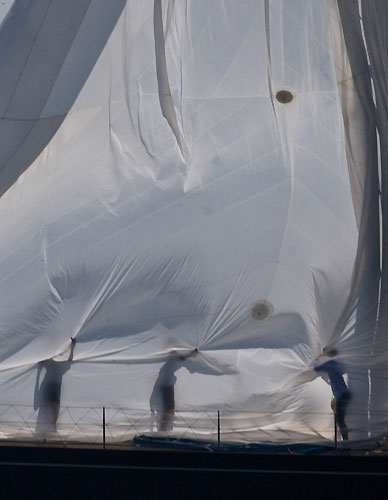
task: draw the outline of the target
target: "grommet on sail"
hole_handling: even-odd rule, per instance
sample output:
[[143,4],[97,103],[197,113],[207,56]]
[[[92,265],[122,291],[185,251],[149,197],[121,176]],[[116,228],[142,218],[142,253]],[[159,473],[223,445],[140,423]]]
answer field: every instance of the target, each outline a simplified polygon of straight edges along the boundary
[[[387,82],[386,8],[379,0],[222,1],[218,0],[76,0],[15,0],[0,27],[0,429],[3,437],[97,439],[100,432],[98,413],[103,406],[110,418],[110,438],[119,441],[152,431],[181,436],[189,428],[196,439],[216,439],[215,415],[221,415],[223,438],[229,442],[330,442],[333,438],[332,396],[347,440],[365,439],[386,433],[388,344],[386,340],[385,189]],[[43,366],[63,367],[50,403],[56,420],[42,430],[43,403],[33,408]],[[16,411],[25,425],[4,417]]]

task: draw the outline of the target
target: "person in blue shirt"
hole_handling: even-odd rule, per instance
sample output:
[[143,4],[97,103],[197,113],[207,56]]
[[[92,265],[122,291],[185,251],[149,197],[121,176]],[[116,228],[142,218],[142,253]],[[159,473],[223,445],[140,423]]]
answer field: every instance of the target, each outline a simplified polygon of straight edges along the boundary
[[[337,423],[341,433],[343,440],[348,440],[348,429],[345,422],[346,411],[352,396],[345,382],[343,375],[345,372],[343,365],[335,359],[331,359],[321,364],[316,365],[314,368],[317,372],[324,372],[328,375],[331,387],[333,393],[332,408],[336,415]],[[336,349],[332,349],[328,350],[324,349],[323,354],[330,358],[334,358],[338,353]]]

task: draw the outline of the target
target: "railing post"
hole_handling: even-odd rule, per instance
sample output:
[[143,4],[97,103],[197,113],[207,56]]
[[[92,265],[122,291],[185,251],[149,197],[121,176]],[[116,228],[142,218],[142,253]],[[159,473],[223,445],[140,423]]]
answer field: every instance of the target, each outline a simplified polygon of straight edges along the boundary
[[218,424],[217,428],[218,432],[218,450],[220,447],[220,412],[218,409],[217,414],[217,418],[218,416],[217,420]]
[[106,425],[105,412],[105,407],[103,407],[103,449],[105,449],[106,443],[106,428],[105,430]]

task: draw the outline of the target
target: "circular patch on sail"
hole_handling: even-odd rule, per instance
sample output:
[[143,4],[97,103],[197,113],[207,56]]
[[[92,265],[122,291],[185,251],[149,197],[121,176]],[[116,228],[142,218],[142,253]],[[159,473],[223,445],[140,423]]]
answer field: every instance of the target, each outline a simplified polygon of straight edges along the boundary
[[250,309],[250,316],[255,320],[262,320],[266,318],[272,313],[274,308],[270,302],[266,300],[262,300],[253,304]]
[[287,104],[293,101],[294,97],[294,95],[291,91],[284,89],[282,89],[276,92],[276,100],[282,104]]

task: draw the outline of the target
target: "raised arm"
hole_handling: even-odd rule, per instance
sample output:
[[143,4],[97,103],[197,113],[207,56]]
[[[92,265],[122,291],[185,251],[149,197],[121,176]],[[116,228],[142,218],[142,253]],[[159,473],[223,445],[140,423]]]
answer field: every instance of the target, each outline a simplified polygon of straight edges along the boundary
[[33,406],[35,411],[38,409],[40,401],[40,375],[42,370],[43,364],[43,362],[39,362],[37,365],[37,371],[35,384],[34,393],[34,402]]
[[71,337],[71,341],[70,352],[69,356],[68,361],[73,361],[74,350],[76,342],[76,338]]
[[184,354],[183,354],[179,357],[183,360],[184,360],[193,356],[194,354],[195,356],[198,352],[198,348],[196,348],[194,349],[188,353]]

